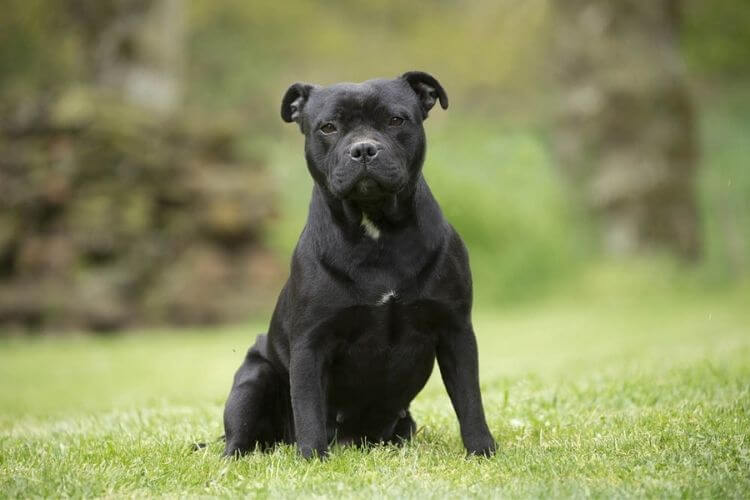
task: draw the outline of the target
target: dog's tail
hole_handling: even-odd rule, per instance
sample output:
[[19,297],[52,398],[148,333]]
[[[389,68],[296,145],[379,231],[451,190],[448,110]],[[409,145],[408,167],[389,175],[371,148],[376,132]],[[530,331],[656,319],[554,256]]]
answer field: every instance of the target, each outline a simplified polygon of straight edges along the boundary
[[191,451],[195,452],[205,448],[212,444],[226,441],[225,435],[223,435],[211,442],[195,442],[191,444]]

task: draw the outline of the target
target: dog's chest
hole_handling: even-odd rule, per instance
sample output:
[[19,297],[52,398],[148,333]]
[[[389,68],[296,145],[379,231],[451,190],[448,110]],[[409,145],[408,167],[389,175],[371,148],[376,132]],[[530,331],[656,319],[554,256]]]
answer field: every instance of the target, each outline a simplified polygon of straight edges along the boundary
[[415,322],[415,318],[408,314],[409,307],[398,303],[398,297],[386,294],[382,299],[383,304],[357,308],[358,324],[343,337],[335,354],[332,365],[333,384],[338,394],[360,394],[364,400],[390,398],[409,400],[421,389],[431,372],[434,363],[436,342],[434,334]]
[[419,301],[413,302],[406,301],[397,289],[381,294],[373,304],[357,306],[349,311],[346,318],[341,317],[338,347],[333,358],[334,369],[343,375],[341,384],[347,386],[377,387],[383,390],[394,391],[400,383],[407,392],[421,388],[434,362],[438,331],[437,325],[433,324],[441,316],[434,311],[435,305]]
[[[396,248],[372,250],[365,257],[357,258],[356,254],[353,260],[359,264],[352,268],[348,285],[350,289],[350,295],[360,306],[371,306],[379,308],[393,304],[406,305],[420,299],[420,291],[423,287],[425,278],[419,275],[425,264],[427,251],[415,245],[402,245]],[[394,311],[398,313],[404,313],[403,307]],[[375,315],[381,311],[373,311]]]

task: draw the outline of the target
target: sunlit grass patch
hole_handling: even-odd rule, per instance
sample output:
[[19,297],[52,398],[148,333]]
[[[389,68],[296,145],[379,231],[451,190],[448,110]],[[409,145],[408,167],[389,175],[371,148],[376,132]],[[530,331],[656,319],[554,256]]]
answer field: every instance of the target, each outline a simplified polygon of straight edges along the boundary
[[[437,372],[411,407],[420,430],[413,441],[405,447],[376,446],[368,450],[335,446],[328,462],[304,462],[289,445],[231,462],[220,458],[221,411],[232,373],[260,325],[188,333],[152,332],[112,338],[4,340],[0,345],[0,491],[5,496],[101,496],[122,495],[299,497],[397,497],[401,498],[571,496],[648,496],[745,497],[750,491],[750,343],[750,313],[742,307],[742,294],[711,298],[662,296],[645,302],[622,296],[588,300],[583,306],[565,298],[540,306],[501,312],[479,309],[474,323],[479,337],[483,396],[489,424],[501,447],[493,459],[465,458],[455,417]],[[191,445],[196,441],[209,442],[209,447],[194,452]]]

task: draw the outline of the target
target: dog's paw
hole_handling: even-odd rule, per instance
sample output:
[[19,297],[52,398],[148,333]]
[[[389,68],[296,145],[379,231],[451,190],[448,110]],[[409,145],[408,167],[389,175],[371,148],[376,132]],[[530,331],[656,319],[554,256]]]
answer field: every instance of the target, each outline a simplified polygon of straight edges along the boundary
[[489,437],[475,443],[467,444],[466,448],[468,456],[478,456],[491,457],[496,453],[496,449],[497,445],[493,438]]
[[300,446],[299,451],[300,455],[307,460],[311,460],[317,458],[321,460],[325,460],[328,458],[329,454],[327,447],[320,447]]

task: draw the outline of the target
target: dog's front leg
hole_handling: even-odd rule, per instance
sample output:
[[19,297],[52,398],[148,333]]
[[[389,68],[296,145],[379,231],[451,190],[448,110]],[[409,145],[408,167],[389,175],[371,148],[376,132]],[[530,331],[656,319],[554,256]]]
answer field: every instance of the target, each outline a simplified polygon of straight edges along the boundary
[[292,348],[290,363],[290,388],[297,446],[302,456],[307,459],[317,456],[324,459],[327,455],[325,396],[325,384],[322,358],[321,354],[306,346]]
[[458,331],[454,330],[443,332],[439,341],[437,351],[437,358],[442,378],[458,418],[463,443],[469,454],[490,456],[495,452],[495,442],[487,425],[483,409],[479,385],[477,345],[473,329],[470,323]]

